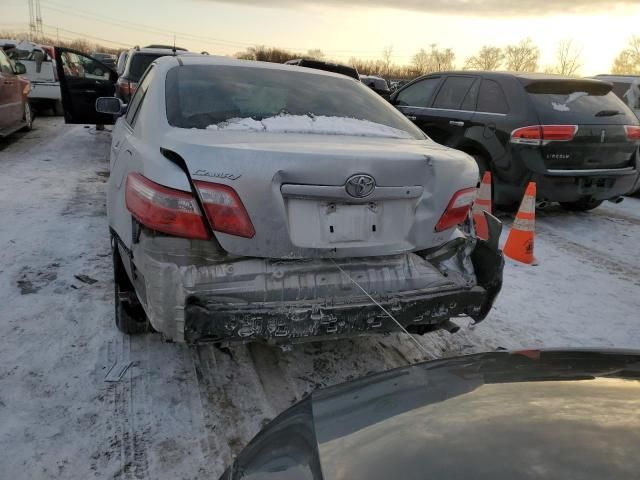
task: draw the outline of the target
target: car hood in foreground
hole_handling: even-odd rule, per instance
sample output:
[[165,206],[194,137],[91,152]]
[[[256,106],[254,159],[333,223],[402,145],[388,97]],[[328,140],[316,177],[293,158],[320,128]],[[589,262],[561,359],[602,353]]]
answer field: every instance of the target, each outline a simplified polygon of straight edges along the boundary
[[620,352],[572,351],[529,351],[518,353],[490,353],[424,363],[372,376],[317,392],[312,395],[311,409],[323,479],[367,479],[503,479],[574,478],[586,479],[637,478],[640,471],[640,355]]

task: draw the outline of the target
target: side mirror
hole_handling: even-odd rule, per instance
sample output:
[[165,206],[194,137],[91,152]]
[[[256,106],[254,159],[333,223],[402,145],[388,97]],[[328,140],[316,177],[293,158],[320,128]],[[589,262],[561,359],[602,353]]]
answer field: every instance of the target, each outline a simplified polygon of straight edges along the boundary
[[26,73],[26,69],[25,65],[19,62],[16,62],[14,66],[14,70],[16,75],[22,75]]
[[96,99],[95,108],[98,113],[102,113],[115,115],[119,116],[123,114],[126,110],[126,105],[122,103],[121,99],[114,97],[100,97]]

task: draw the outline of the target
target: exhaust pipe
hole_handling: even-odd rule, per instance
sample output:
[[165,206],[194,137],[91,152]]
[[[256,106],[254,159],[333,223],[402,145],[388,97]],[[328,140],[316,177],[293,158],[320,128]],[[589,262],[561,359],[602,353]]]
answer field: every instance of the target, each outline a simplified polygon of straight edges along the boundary
[[624,201],[624,197],[622,196],[619,196],[612,198],[607,201],[614,203],[615,204],[619,204]]
[[550,204],[551,203],[546,200],[538,200],[540,201],[536,201],[536,210],[539,209],[543,209],[549,206]]
[[450,320],[447,320],[440,324],[440,328],[447,331],[451,334],[454,334],[460,330],[460,327],[454,323]]

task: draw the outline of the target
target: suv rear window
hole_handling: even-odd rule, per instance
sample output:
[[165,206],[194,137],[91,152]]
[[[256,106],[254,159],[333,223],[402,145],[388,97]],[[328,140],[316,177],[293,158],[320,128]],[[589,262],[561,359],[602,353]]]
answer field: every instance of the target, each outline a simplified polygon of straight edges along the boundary
[[173,126],[183,128],[204,128],[230,120],[251,118],[258,121],[283,114],[350,118],[364,120],[398,129],[417,139],[425,139],[424,134],[392,106],[368,88],[348,77],[336,77],[291,70],[234,66],[186,65],[170,69],[166,78],[166,100],[168,121]]
[[166,54],[158,54],[138,53],[134,53],[131,58],[127,76],[128,79],[134,82],[137,82],[148,67],[154,60],[163,56],[170,55],[170,53]]
[[540,122],[544,124],[560,124],[564,123],[575,124],[629,124],[633,124],[637,121],[628,108],[611,90],[611,85],[602,83],[573,81],[557,81],[534,82],[524,87],[531,99],[539,117]]

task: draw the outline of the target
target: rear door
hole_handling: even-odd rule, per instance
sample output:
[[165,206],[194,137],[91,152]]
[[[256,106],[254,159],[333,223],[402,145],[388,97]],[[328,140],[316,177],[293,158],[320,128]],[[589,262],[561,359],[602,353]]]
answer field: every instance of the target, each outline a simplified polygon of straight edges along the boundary
[[612,92],[610,84],[592,81],[570,80],[572,81],[540,81],[528,84],[525,88],[533,104],[541,125],[576,125],[576,133],[571,141],[553,141],[542,145],[542,154],[546,168],[552,170],[616,169],[632,166],[635,160],[636,143],[627,139],[625,125],[638,125],[638,120],[625,103]]
[[468,125],[473,113],[479,80],[476,76],[457,75],[432,76],[410,85],[395,95],[393,102],[397,108],[402,112],[433,140],[443,145],[450,146],[456,146],[464,136],[465,129]]
[[443,145],[456,148],[464,138],[466,129],[469,128],[476,102],[480,80],[477,76],[455,75],[449,75],[444,81],[438,92],[430,109],[429,122],[424,128],[428,130],[428,135],[437,142]]
[[115,85],[117,78],[117,74],[104,64],[80,52],[65,48],[55,47],[57,73],[59,78],[66,123],[75,124],[114,124],[114,119],[113,115],[98,113],[95,109],[96,98],[113,96],[115,91]]
[[487,160],[496,161],[504,156],[510,139],[510,134],[513,129],[512,122],[509,116],[512,110],[504,90],[498,81],[492,79],[484,78],[480,84],[476,106],[472,121],[474,132],[472,138],[483,146],[490,156]]

